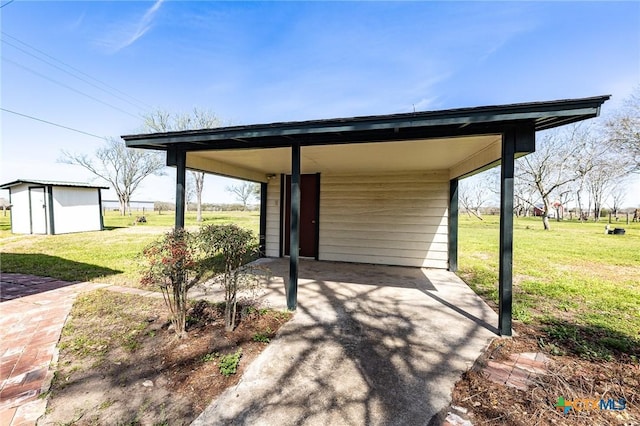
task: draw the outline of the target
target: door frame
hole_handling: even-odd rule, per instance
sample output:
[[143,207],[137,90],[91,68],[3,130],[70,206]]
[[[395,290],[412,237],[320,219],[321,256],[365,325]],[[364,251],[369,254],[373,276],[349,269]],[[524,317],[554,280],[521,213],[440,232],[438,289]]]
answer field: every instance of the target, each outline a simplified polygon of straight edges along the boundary
[[48,210],[47,205],[47,191],[45,186],[28,186],[29,211],[30,234],[34,234],[33,229],[33,209],[32,200],[31,193],[32,195],[32,190],[37,189],[41,189],[43,197],[44,219],[44,233],[39,235],[46,235],[48,232],[48,225],[47,214]]
[[[288,257],[285,253],[286,242],[285,239],[285,226],[286,220],[285,215],[291,214],[286,209],[286,202],[287,194],[291,189],[287,189],[286,184],[287,176],[292,176],[289,174],[280,174],[280,181],[281,186],[280,191],[280,238],[279,257]],[[318,173],[311,173],[302,174],[300,175],[316,175],[316,198],[315,202],[316,206],[315,217],[315,229],[314,250],[315,254],[313,257],[315,260],[319,260],[319,243],[320,221],[320,201],[321,179],[321,173],[317,172]]]

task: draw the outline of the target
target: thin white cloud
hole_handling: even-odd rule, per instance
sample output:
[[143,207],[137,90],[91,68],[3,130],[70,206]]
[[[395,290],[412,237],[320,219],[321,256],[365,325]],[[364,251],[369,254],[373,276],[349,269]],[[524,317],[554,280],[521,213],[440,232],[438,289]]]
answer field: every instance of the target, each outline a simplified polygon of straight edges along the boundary
[[131,22],[124,22],[117,23],[117,29],[109,34],[99,42],[108,49],[111,53],[115,53],[131,45],[147,33],[152,27],[154,19],[164,0],[156,0],[152,6],[147,10],[141,18]]
[[67,28],[72,31],[77,29],[81,26],[84,21],[86,14],[84,11],[76,20],[69,24]]

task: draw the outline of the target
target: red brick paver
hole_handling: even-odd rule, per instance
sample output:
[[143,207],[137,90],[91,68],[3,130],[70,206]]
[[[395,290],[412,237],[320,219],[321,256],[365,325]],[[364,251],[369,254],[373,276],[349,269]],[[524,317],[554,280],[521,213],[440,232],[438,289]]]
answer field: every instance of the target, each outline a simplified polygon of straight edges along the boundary
[[0,425],[13,426],[34,425],[39,417],[44,413],[46,401],[38,397],[48,389],[53,373],[49,366],[57,359],[57,344],[64,324],[77,294],[82,291],[104,286],[88,283],[72,283],[54,279],[20,274],[1,274],[0,279]]
[[513,387],[522,390],[527,390],[528,386],[532,384],[531,379],[536,376],[545,374],[548,370],[546,365],[549,360],[543,353],[520,353],[518,354],[511,354],[508,359],[497,362],[495,361],[489,361],[483,371],[486,377],[493,382]]

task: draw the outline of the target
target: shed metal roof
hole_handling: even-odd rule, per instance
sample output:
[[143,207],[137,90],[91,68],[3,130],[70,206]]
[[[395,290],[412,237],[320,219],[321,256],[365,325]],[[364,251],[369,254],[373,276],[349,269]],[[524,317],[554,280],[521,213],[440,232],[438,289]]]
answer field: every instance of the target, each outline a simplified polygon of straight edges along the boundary
[[527,123],[537,131],[544,130],[598,116],[602,103],[609,99],[610,95],[594,97],[466,108],[384,115],[247,125],[160,133],[127,135],[121,136],[129,147],[164,150],[177,145],[188,151],[285,147],[298,142],[301,146],[334,144],[380,142],[494,133],[509,125]]
[[56,181],[46,180],[24,179],[19,179],[14,181],[0,185],[0,189],[6,189],[22,184],[30,184],[46,186],[72,187],[85,188],[105,189],[109,189],[109,187],[101,185],[97,185],[88,183],[80,182],[72,182]]

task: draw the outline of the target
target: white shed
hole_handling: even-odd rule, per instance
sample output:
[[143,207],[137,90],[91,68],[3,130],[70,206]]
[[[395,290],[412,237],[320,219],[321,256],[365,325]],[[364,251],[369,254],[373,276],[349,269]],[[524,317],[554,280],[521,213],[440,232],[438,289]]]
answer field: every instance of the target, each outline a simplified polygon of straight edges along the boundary
[[21,180],[0,185],[0,189],[9,189],[11,208],[11,224],[12,232],[16,234],[62,234],[67,233],[103,230],[103,219],[101,211],[101,189],[109,189],[106,187],[84,183],[35,180]]

